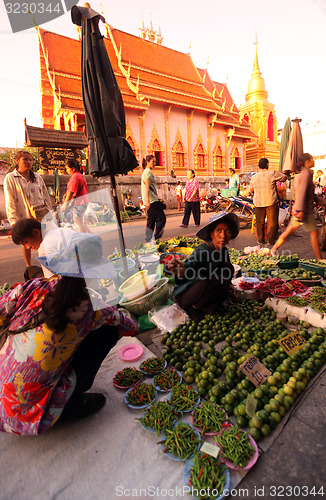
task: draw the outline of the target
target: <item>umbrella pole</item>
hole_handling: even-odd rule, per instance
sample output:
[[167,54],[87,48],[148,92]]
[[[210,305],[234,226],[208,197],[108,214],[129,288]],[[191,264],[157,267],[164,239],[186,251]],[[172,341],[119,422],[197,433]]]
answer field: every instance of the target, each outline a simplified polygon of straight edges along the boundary
[[116,188],[116,183],[114,175],[110,175],[111,180],[112,194],[114,208],[116,216],[118,227],[118,232],[120,247],[122,255],[122,260],[124,271],[125,277],[125,281],[129,276],[127,264],[126,257],[125,243],[123,233],[119,207]]

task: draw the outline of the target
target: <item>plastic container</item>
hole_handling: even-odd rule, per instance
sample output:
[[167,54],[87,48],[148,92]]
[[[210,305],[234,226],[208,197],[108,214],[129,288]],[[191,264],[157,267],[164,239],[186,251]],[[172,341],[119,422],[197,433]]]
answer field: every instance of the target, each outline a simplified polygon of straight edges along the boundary
[[277,264],[280,269],[293,269],[298,267],[299,265],[299,260],[294,260],[292,261],[279,261],[278,264]]
[[131,301],[123,297],[119,302],[119,304],[133,314],[137,316],[147,314],[149,310],[156,306],[161,305],[167,302],[169,295],[169,278],[161,278],[157,283],[153,290],[147,294],[137,299]]
[[321,276],[321,277],[325,277],[325,273],[326,269],[325,266],[316,265],[312,264],[304,263],[305,262],[300,262],[300,268],[313,272]]
[[119,292],[123,294],[128,300],[134,300],[138,298],[151,291],[154,287],[156,279],[156,275],[155,274],[148,276],[148,270],[143,270],[133,275],[124,282],[122,284],[119,288]]
[[140,264],[141,264],[143,269],[147,269],[149,274],[155,274],[158,266],[160,262],[160,258],[158,254],[150,254],[148,255],[144,255],[139,257]]
[[236,196],[237,196],[237,190],[236,188],[232,188],[230,189],[222,189],[221,191],[221,195],[225,197]]
[[[121,284],[126,278],[124,274],[123,258],[119,257],[118,258],[110,259],[110,261],[115,269],[117,273],[117,277],[113,279],[114,286],[117,291],[118,289]],[[135,274],[132,272],[135,268],[135,260],[129,257],[126,257],[126,263],[127,269],[129,274]]]

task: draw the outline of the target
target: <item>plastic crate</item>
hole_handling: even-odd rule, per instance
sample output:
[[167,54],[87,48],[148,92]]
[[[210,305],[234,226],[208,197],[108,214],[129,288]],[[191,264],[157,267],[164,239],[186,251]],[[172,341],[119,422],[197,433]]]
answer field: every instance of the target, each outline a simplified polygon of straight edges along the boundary
[[279,261],[278,263],[278,267],[281,269],[293,269],[298,267],[299,265],[299,260],[293,260],[291,261]]
[[300,267],[304,269],[315,273],[323,277],[325,277],[325,272],[326,268],[322,266],[311,264],[300,262]]
[[233,196],[237,196],[237,190],[236,188],[232,188],[230,189],[222,189],[221,192],[222,196],[227,197]]

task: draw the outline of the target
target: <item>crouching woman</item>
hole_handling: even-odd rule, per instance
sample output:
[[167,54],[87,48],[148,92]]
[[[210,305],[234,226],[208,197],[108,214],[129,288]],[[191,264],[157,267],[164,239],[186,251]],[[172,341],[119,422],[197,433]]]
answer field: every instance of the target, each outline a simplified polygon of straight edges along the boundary
[[188,314],[193,320],[199,320],[206,314],[212,314],[227,297],[229,289],[234,272],[234,268],[230,261],[226,246],[230,240],[236,238],[239,232],[239,224],[237,216],[231,213],[219,212],[211,217],[207,225],[197,232],[197,237],[204,240],[183,263],[176,260],[171,261],[168,267],[175,275],[175,287],[174,292],[175,300]]
[[103,394],[85,392],[90,389],[102,362],[121,335],[134,335],[137,331],[137,325],[114,307],[109,307],[97,296],[92,298],[84,280],[112,275],[115,271],[105,258],[100,256],[102,252],[101,239],[95,235],[76,233],[75,238],[58,253],[43,257],[43,261],[56,275],[49,279],[37,278],[17,286],[0,298],[0,325],[8,325],[9,333],[0,351],[0,431],[17,434],[34,435],[41,434],[52,426],[59,420],[86,417],[103,407],[106,400]]

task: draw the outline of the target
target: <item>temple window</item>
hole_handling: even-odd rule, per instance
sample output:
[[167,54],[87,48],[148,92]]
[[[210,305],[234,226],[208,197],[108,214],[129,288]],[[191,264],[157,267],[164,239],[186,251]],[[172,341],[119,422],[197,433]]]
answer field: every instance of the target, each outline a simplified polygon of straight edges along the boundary
[[241,161],[239,151],[237,147],[234,147],[231,154],[231,168],[235,169],[235,170],[239,171],[241,167]]
[[219,172],[223,170],[223,157],[222,150],[220,146],[219,146],[215,148],[213,152],[213,170],[214,172],[219,171]]
[[163,166],[163,152],[161,148],[161,146],[158,140],[156,139],[155,138],[153,145],[153,154],[155,157],[157,167],[158,166]]
[[204,148],[202,144],[200,144],[196,147],[195,156],[194,154],[195,166],[195,170],[203,170],[206,168],[205,165],[205,157],[206,157]]
[[187,151],[183,143],[181,135],[178,128],[176,135],[175,141],[172,148],[172,169],[179,175],[183,175],[187,167]]

